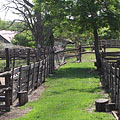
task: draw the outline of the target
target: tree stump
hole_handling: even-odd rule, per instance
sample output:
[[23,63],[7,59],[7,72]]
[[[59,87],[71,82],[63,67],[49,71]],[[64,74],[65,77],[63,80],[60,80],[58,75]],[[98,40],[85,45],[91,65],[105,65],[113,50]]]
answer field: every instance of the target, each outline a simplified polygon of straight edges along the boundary
[[28,100],[28,92],[26,91],[22,91],[18,93],[19,104],[20,106],[25,105],[26,102],[27,104]]
[[99,112],[105,112],[105,105],[108,104],[109,100],[107,99],[99,99],[95,101],[96,111]]

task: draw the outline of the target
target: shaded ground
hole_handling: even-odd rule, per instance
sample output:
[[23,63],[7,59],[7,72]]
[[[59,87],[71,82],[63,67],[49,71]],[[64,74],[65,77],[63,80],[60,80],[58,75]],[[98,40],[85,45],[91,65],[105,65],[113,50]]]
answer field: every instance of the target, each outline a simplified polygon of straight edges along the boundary
[[[11,111],[7,113],[1,113],[0,120],[9,120],[20,117],[26,114],[30,111],[33,110],[31,109],[33,108],[29,107],[25,109],[21,109],[18,107],[16,107],[16,105],[18,102],[17,100],[11,108]],[[44,92],[45,88],[44,84],[43,86],[42,84],[40,87],[31,93],[28,97],[29,97],[29,101],[31,102],[39,99],[43,92]]]

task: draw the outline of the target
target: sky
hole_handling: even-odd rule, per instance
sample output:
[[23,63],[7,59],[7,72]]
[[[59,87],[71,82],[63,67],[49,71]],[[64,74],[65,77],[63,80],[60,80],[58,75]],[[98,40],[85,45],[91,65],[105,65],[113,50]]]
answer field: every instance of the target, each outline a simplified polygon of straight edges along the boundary
[[[20,17],[20,16],[13,14],[12,11],[9,10],[9,12],[8,10],[6,14],[6,10],[1,9],[3,8],[3,4],[7,3],[6,2],[6,0],[0,0],[0,18],[3,20],[10,21],[8,20],[13,21],[15,19],[19,19]],[[29,0],[31,1],[33,0]]]
[[6,12],[7,11],[1,8],[3,8],[3,4],[7,3],[6,2],[6,0],[0,0],[0,17],[2,20],[6,20],[6,21],[10,20],[13,21],[14,19],[18,19],[19,17],[19,16],[12,13],[12,11],[10,11],[10,10]]

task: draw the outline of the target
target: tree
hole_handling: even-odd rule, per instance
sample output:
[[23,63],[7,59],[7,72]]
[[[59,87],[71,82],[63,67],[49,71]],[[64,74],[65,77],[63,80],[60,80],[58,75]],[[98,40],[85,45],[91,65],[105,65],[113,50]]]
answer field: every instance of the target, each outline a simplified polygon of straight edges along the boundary
[[[71,35],[72,34],[78,37],[79,37],[79,34],[86,33],[86,31],[89,31],[93,33],[94,38],[95,52],[97,65],[97,69],[99,70],[101,66],[101,62],[100,58],[99,47],[98,43],[99,39],[99,35],[98,33],[99,29],[103,28],[104,27],[110,28],[110,30],[116,32],[119,30],[120,30],[120,9],[119,11],[120,5],[120,1],[118,0],[77,0],[60,0],[56,2],[57,1],[49,0],[45,1],[43,0],[43,3],[41,3],[41,1],[36,0],[37,5],[40,6],[38,5],[44,6],[43,8],[45,12],[45,15],[48,19],[49,17],[51,18],[50,20],[53,26],[54,26],[53,29],[54,32],[58,31],[62,33],[61,31],[66,31],[68,32],[67,36],[71,31]],[[61,30],[61,26],[63,26],[62,28]],[[70,28],[72,28],[71,30],[70,32]]]
[[[52,47],[54,43],[54,37],[57,37],[63,35],[63,32],[65,33],[66,31],[65,30],[65,26],[63,30],[63,27],[64,25],[68,25],[67,17],[65,16],[68,16],[69,12],[68,6],[70,9],[71,4],[72,6],[72,1],[70,0],[64,1],[66,0],[53,1],[55,0],[41,0],[43,1],[34,0],[35,6],[35,7],[38,11],[42,13],[43,22],[45,27],[45,31],[49,31],[46,33],[49,33],[50,39],[49,38],[49,43],[52,43]],[[47,38],[46,42],[48,40]],[[64,33],[64,37],[65,35]]]
[[4,9],[8,9],[7,10],[11,9],[13,10],[14,8],[15,12],[13,13],[20,15],[18,16],[22,16],[22,19],[16,19],[11,23],[14,23],[16,21],[22,22],[23,25],[20,27],[22,27],[22,31],[26,30],[30,30],[35,40],[36,46],[37,47],[38,47],[42,48],[43,46],[44,37],[43,32],[44,34],[44,28],[42,23],[42,19],[41,12],[38,12],[38,11],[34,5],[34,4],[29,2],[29,0],[7,0],[7,4],[5,6],[4,4]]
[[16,35],[15,36],[13,40],[11,42],[15,45],[17,45],[29,47],[35,47],[35,41],[32,40],[32,35],[31,31],[27,31],[20,33]]
[[109,25],[111,29],[115,31],[116,30],[120,29],[120,19],[119,15],[120,1],[118,0],[88,0],[77,0],[73,12],[72,10],[72,14],[73,18],[77,20],[78,21],[78,25],[81,26],[82,30],[83,31],[84,31],[88,30],[93,32],[94,38],[95,52],[97,65],[97,69],[99,69],[101,66],[100,56],[98,44],[99,37],[98,32],[99,29],[103,27],[108,27]]
[[0,30],[5,30],[7,26],[7,22],[0,19]]

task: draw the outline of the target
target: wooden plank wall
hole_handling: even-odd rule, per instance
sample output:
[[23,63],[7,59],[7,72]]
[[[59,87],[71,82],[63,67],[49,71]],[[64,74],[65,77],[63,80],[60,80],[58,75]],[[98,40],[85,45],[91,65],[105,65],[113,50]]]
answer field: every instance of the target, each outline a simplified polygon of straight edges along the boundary
[[101,77],[101,82],[106,91],[110,93],[111,100],[114,104],[115,102],[116,108],[120,113],[120,64],[118,64],[116,60],[116,62],[111,62],[102,58],[101,60],[102,66],[101,70],[101,74],[100,79]]
[[25,66],[17,67],[19,68],[14,68],[12,71],[12,77],[11,75],[13,85],[12,90],[12,102],[13,102],[17,99],[18,93],[19,92],[23,91],[27,91],[29,95],[30,92],[31,94],[31,91],[37,88],[44,82],[45,82],[45,78],[48,74],[52,73],[54,69],[53,70],[52,65],[50,61],[51,54],[47,55],[41,60]]

